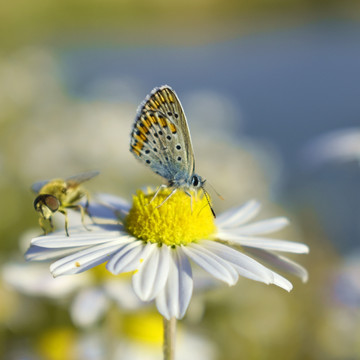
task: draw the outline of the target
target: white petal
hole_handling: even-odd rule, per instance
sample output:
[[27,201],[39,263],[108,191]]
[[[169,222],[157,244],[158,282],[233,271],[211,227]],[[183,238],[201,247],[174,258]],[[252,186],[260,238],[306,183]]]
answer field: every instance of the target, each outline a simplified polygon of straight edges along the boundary
[[29,249],[26,251],[25,256],[26,261],[44,261],[53,260],[62,257],[66,256],[73,253],[84,249],[84,247],[74,248],[62,248],[52,249],[31,245]]
[[288,291],[292,290],[292,284],[288,280],[276,273],[260,264],[254,260],[243,254],[227,246],[213,241],[207,240],[202,240],[201,245],[215,253],[225,260],[231,262],[239,272],[239,274],[245,277],[255,280],[263,282],[267,284],[274,284]]
[[194,262],[214,277],[229,284],[231,286],[235,284],[238,279],[238,273],[230,263],[224,260],[212,252],[206,249],[198,244],[193,243],[186,246],[181,246],[186,255],[190,257]]
[[282,288],[289,292],[292,290],[293,286],[290,281],[289,281],[283,277],[278,274],[274,272],[273,273],[274,279],[273,284]]
[[160,247],[156,244],[150,244],[151,252],[144,260],[141,264],[138,271],[133,275],[132,280],[133,288],[135,292],[142,301],[149,301],[155,298],[164,287],[168,277],[170,256],[168,246],[164,245]]
[[149,255],[151,248],[141,240],[132,239],[132,240],[128,242],[118,250],[109,261],[107,264],[107,269],[114,274],[118,274],[137,270],[140,266],[142,261]]
[[170,249],[171,254],[169,271],[169,275],[167,280],[166,285],[156,298],[156,305],[159,312],[168,320],[173,317],[180,319],[184,316],[189,305],[191,299],[193,288],[193,283],[191,267],[189,262],[181,247],[177,247],[176,249]]
[[288,241],[269,238],[265,238],[246,236],[242,236],[238,235],[233,232],[229,231],[219,230],[217,236],[218,239],[243,246],[245,246],[263,249],[283,252],[300,253],[308,253],[309,251],[308,246],[302,243]]
[[118,241],[112,241],[114,242],[102,244],[85,249],[74,254],[70,255],[55,262],[50,266],[50,270],[54,277],[61,275],[73,274],[82,272],[88,269],[107,261],[110,257],[120,246]]
[[259,213],[260,209],[260,203],[254,200],[250,200],[242,206],[237,208],[232,209],[218,216],[215,221],[217,226],[221,228],[229,228],[239,226],[247,222],[253,218]]
[[275,267],[282,271],[292,274],[299,277],[305,283],[308,279],[308,273],[306,269],[300,265],[293,261],[287,258],[282,256],[265,250],[246,247],[244,247],[244,250],[249,253],[254,255],[260,259],[266,262],[270,265]]
[[128,234],[120,231],[121,227],[118,225],[106,225],[102,226],[94,225],[88,225],[88,228],[93,231],[87,231],[82,226],[71,228],[69,237],[65,235],[64,231],[59,231],[32,239],[31,244],[43,247],[52,248],[76,247],[94,245],[107,242],[110,242],[116,239],[120,239],[128,236]]
[[253,235],[266,234],[274,232],[280,230],[289,224],[289,220],[284,217],[278,217],[261,221],[255,222],[251,224],[239,227],[238,228],[230,230],[238,235]]
[[253,259],[242,253],[230,247],[214,241],[206,240],[202,240],[199,244],[208,250],[212,252],[220,257],[224,260],[232,264],[240,275],[249,278],[253,280],[260,281],[269,284],[273,282],[273,276],[272,271],[268,269]]
[[75,325],[83,327],[88,327],[95,324],[104,314],[108,308],[109,304],[108,300],[105,295],[104,291],[99,288],[88,288],[88,289],[81,291],[75,298],[71,305],[70,310],[71,317]]
[[119,197],[109,194],[96,194],[95,197],[96,201],[98,201],[106,206],[109,206],[115,210],[120,211],[129,212],[131,205],[128,201]]

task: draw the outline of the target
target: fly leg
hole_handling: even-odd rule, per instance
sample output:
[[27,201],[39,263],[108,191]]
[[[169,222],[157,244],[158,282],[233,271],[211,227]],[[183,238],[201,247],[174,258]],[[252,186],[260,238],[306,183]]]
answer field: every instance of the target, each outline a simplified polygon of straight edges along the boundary
[[69,237],[68,226],[68,215],[66,210],[64,209],[59,209],[59,210],[63,215],[64,213],[65,219],[65,228],[66,236]]
[[92,230],[87,227],[86,228],[85,221],[85,214],[87,214],[87,210],[82,205],[78,204],[77,205],[73,205],[67,206],[67,208],[76,209],[80,210],[81,216],[81,221],[83,226],[87,231],[91,231]]
[[[85,203],[84,210],[85,212],[88,216],[92,222],[93,224],[97,224],[96,223],[93,218],[91,214],[90,214],[88,210],[89,206],[89,202],[90,198],[88,193],[85,193],[86,202]],[[85,225],[84,227],[86,228]],[[89,230],[91,229],[86,229]],[[81,216],[83,217],[83,215]],[[83,218],[81,219],[83,220]],[[81,212],[81,209],[80,210]]]
[[54,228],[52,221],[52,218],[46,219],[42,217],[39,217],[39,224],[41,228],[44,232],[44,235],[48,235],[46,234],[53,232]]

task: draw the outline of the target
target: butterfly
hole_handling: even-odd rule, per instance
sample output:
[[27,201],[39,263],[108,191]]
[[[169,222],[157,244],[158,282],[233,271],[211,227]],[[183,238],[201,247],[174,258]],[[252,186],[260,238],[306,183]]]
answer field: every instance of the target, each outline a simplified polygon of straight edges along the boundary
[[[153,171],[167,180],[169,186],[173,188],[172,192],[168,196],[163,203],[169,199],[178,189],[183,189],[191,198],[191,195],[188,190],[195,190],[202,189],[210,204],[207,194],[204,188],[205,180],[199,175],[195,173],[195,162],[193,149],[187,120],[182,106],[178,97],[175,92],[171,87],[165,85],[160,87],[154,88],[141,104],[138,109],[130,140],[130,151],[134,154],[136,158],[149,167]],[[163,185],[158,188],[153,198],[154,199],[161,188],[167,185]],[[210,207],[215,217],[214,210]]]

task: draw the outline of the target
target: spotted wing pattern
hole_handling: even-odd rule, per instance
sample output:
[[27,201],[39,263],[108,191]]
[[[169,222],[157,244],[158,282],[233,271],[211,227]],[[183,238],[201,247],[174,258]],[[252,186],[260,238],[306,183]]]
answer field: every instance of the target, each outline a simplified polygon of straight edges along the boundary
[[186,118],[181,104],[176,94],[170,87],[166,85],[158,88],[155,88],[140,106],[138,110],[131,136],[130,147],[130,151],[142,162],[151,168],[154,172],[168,180],[170,185],[178,186],[185,185],[190,185],[189,183],[194,170],[194,158],[190,134]]

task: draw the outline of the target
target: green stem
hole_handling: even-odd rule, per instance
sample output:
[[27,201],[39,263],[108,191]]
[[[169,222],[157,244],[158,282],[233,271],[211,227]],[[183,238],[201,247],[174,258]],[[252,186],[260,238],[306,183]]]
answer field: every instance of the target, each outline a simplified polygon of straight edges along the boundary
[[165,317],[163,320],[164,328],[164,339],[163,348],[164,360],[174,360],[175,350],[176,325],[176,318],[174,317],[169,320],[168,321]]

